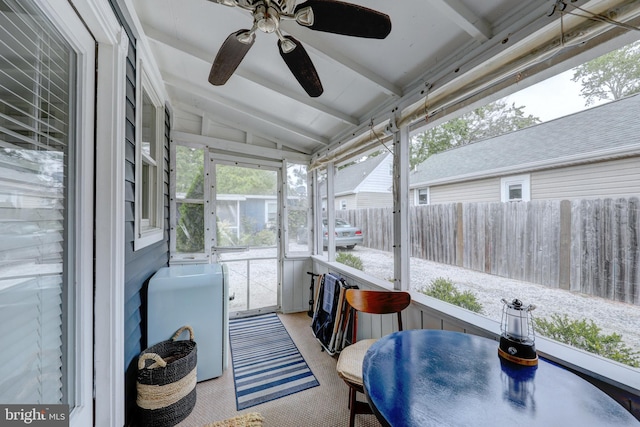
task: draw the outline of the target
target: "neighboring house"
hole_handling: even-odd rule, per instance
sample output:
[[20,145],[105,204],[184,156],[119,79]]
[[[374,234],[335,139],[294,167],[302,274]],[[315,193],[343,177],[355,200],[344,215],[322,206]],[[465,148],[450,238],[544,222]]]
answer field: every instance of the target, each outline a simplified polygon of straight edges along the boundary
[[[335,197],[335,210],[342,210],[376,207],[389,207],[393,206],[392,189],[393,156],[389,153],[384,153],[373,157],[370,157],[364,161],[346,167],[337,171],[334,181]],[[321,184],[320,191],[323,196],[322,200],[323,210],[326,206],[326,191]]]
[[277,197],[274,195],[251,195],[229,194],[219,194],[217,201],[218,211],[217,216],[219,220],[227,222],[231,231],[235,233],[235,238],[240,238],[243,232],[248,233],[258,232],[266,228],[275,228],[277,220]]
[[565,117],[493,138],[476,142],[433,155],[419,165],[410,176],[411,202],[416,205],[461,202],[477,202],[516,201],[637,196],[640,192],[640,122],[637,118],[640,107],[640,94],[638,94]]

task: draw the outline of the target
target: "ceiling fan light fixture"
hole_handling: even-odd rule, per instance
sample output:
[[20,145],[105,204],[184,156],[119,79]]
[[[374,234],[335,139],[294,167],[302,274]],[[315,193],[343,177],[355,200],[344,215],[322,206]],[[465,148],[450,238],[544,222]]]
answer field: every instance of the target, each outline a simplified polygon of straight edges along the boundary
[[295,19],[298,24],[309,27],[313,25],[314,21],[314,15],[313,10],[310,6],[302,8],[295,13]]
[[262,31],[266,33],[273,33],[276,29],[278,26],[276,20],[271,16],[262,19],[257,22],[257,27]]
[[246,31],[237,35],[236,37],[239,42],[246,44],[251,44],[255,38],[255,34],[251,31]]
[[283,52],[285,53],[289,53],[294,50],[297,46],[294,42],[289,39],[282,39],[281,42],[281,47]]

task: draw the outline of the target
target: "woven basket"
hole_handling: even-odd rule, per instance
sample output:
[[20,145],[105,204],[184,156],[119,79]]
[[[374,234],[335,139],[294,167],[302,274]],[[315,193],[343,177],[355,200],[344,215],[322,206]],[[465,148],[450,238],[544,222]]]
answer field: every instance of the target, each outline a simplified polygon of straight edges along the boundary
[[[145,427],[168,427],[176,425],[190,414],[196,402],[196,382],[197,348],[194,339],[193,329],[189,326],[184,326],[177,331],[171,339],[152,346],[142,352],[138,359],[137,389],[137,400],[139,424]],[[186,329],[190,334],[190,339],[177,341],[178,336]]]

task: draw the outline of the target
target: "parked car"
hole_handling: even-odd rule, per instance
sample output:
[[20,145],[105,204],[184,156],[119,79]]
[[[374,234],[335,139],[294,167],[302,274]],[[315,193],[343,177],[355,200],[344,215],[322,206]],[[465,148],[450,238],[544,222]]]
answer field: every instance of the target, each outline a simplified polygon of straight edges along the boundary
[[[345,220],[336,217],[335,224],[335,243],[336,247],[345,247],[348,249],[353,249],[358,244],[363,244],[363,234],[360,228],[353,226]],[[307,238],[308,232],[306,228],[302,228],[297,234],[297,243],[303,244],[307,242]],[[323,240],[323,247],[326,248],[328,244],[328,238],[327,219],[323,219],[323,226],[322,230]]]

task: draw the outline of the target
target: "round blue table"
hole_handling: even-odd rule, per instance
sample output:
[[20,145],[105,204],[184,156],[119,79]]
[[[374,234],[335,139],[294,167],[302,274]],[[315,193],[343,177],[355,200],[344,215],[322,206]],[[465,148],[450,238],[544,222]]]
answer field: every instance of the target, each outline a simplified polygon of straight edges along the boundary
[[455,332],[435,330],[412,330],[389,334],[377,341],[367,352],[363,366],[364,390],[370,405],[383,425],[397,427],[489,426],[600,427],[640,426],[640,422],[613,399],[585,380],[554,363],[541,359],[536,367],[525,367],[502,360],[498,355],[498,342],[477,336]]

